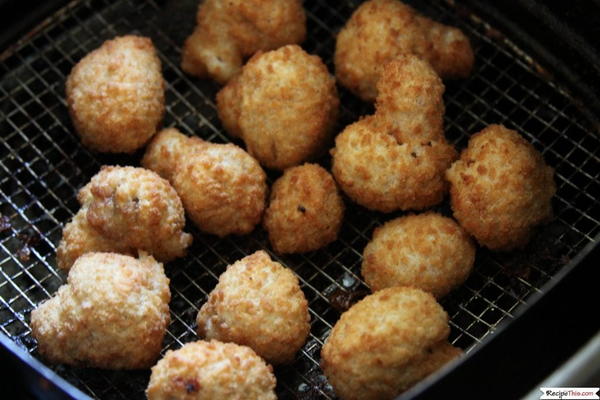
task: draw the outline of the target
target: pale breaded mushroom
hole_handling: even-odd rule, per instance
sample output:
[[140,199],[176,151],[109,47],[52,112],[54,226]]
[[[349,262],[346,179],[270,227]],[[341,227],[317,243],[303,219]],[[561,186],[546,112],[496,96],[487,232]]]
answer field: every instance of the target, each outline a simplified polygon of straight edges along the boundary
[[60,287],[56,295],[38,306],[31,314],[32,335],[37,341],[40,354],[50,362],[109,369],[134,369],[149,368],[159,356],[164,335],[170,320],[168,304],[170,300],[169,282],[164,273],[163,266],[150,256],[141,255],[139,259],[114,253],[88,253],[78,258],[69,272],[67,284]]
[[333,387],[336,394],[343,400],[390,400],[461,354],[461,350],[454,347],[447,342],[449,333],[448,316],[432,295],[415,288],[403,287],[392,287],[377,292],[364,298],[343,314],[333,328],[321,352],[321,366],[329,382]]
[[448,187],[444,174],[456,157],[456,151],[445,139],[443,129],[444,104],[443,99],[444,85],[428,63],[412,55],[400,56],[385,67],[378,85],[379,91],[375,114],[364,118],[348,126],[337,136],[332,154],[332,172],[341,189],[354,201],[367,208],[384,212],[399,210],[420,210],[434,205],[442,201]]
[[123,36],[104,42],[102,46],[85,56],[72,70],[66,82],[66,95],[70,114],[75,128],[85,146],[100,152],[121,153],[131,153],[143,146],[155,133],[162,120],[165,109],[164,89],[165,85],[161,72],[161,64],[150,38],[134,36]]
[[474,236],[480,244],[494,250],[511,250],[526,245],[535,227],[553,217],[551,200],[557,189],[553,178],[554,170],[545,163],[541,154],[517,132],[500,125],[490,125],[470,138],[468,146],[446,174],[450,184],[450,192],[451,204],[454,216],[467,232]]
[[371,240],[364,249],[361,273],[369,287],[374,291],[395,286],[412,286],[431,293],[437,298],[441,298],[466,280],[473,267],[475,256],[475,247],[469,237],[459,225],[451,219],[435,213],[429,213],[400,217],[387,222],[376,229]]
[[249,234],[261,220],[265,205],[268,188],[266,182],[266,175],[256,160],[242,149],[234,144],[217,144],[204,141],[198,138],[190,138],[171,128],[161,131],[149,145],[141,164],[156,171],[171,181],[182,201],[187,214],[200,230],[221,237],[232,234]]
[[308,54],[297,45],[288,45],[275,50],[254,55],[243,68],[240,75],[230,81],[217,95],[217,106],[220,118],[225,128],[234,136],[240,137],[245,143],[248,151],[264,166],[280,170],[300,164],[314,157],[323,151],[329,139],[337,119],[339,103],[334,77],[329,74],[326,66],[318,56]]
[[200,3],[196,19],[197,24],[193,33],[185,40],[181,66],[185,72],[202,78],[209,77],[223,84],[233,77],[242,66],[244,59],[258,51],[275,49],[287,44],[303,42],[306,34],[306,16],[300,0],[206,0]]
[[62,239],[57,250],[57,261],[60,268],[69,269],[74,261],[86,252],[95,251],[108,251],[133,254],[142,249],[162,261],[166,262],[185,255],[186,249],[192,242],[192,235],[183,232],[185,221],[183,205],[176,192],[169,182],[150,170],[132,167],[105,166],[78,192],[78,200],[82,207],[72,221],[65,226]]
[[152,368],[152,372],[146,392],[148,400],[172,400],[176,399],[197,400],[275,400],[276,396],[274,391],[276,383],[271,366],[266,364],[252,349],[232,343],[223,343],[213,340],[188,343],[178,350],[169,350],[161,360]]
[[315,164],[303,164],[305,165],[290,168],[273,184],[269,206],[265,212],[263,224],[268,232],[270,242],[276,252],[281,253],[298,253],[316,250],[330,243],[336,239],[341,226],[344,212],[344,204],[333,178],[325,169]]
[[259,251],[230,265],[220,277],[217,285],[209,295],[207,302],[203,305],[197,316],[198,334],[201,338],[214,339],[226,342],[232,342],[251,347],[256,353],[271,363],[278,364],[291,362],[300,348],[305,342],[310,329],[310,320],[307,301],[300,288],[298,279],[292,271],[272,260],[266,252]]
[[340,84],[348,88],[365,101],[374,101],[378,92],[377,83],[386,64],[401,55],[413,54],[429,62],[438,75],[444,78],[468,78],[473,66],[474,56],[469,40],[459,29],[441,24],[421,15],[409,6],[398,0],[370,0],[361,4],[338,34],[334,59],[336,76]]

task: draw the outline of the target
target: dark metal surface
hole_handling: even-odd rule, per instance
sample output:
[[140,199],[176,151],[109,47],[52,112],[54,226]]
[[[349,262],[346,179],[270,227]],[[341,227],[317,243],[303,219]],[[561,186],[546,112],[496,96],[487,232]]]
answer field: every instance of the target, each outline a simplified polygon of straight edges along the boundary
[[[0,308],[0,331],[38,358],[29,327],[29,312],[65,282],[65,275],[57,270],[54,256],[63,226],[77,210],[76,191],[94,175],[102,164],[139,165],[139,156],[111,156],[94,154],[82,147],[73,131],[64,100],[64,82],[73,65],[87,53],[115,35],[137,33],[151,37],[159,51],[167,84],[167,113],[163,124],[217,142],[228,142],[215,111],[214,98],[219,87],[212,82],[193,79],[181,73],[179,66],[181,40],[193,25],[194,2],[156,2],[141,0],[88,0],[70,3],[4,58],[0,67]],[[462,28],[471,38],[476,52],[476,69],[469,80],[446,83],[446,134],[461,150],[471,134],[491,123],[502,123],[526,136],[556,170],[558,191],[555,201],[556,219],[541,231],[525,251],[501,255],[479,249],[474,272],[464,285],[442,301],[451,318],[451,341],[469,353],[503,321],[507,321],[562,270],[569,259],[580,253],[587,244],[597,241],[600,232],[599,175],[600,141],[575,103],[532,64],[531,59],[492,27],[462,9],[456,10],[445,1],[414,5],[427,15]],[[361,254],[375,227],[401,213],[385,215],[368,211],[347,201],[347,215],[339,240],[322,250],[304,255],[274,257],[294,270],[299,276],[310,306],[312,323],[311,335],[293,365],[276,368],[279,398],[334,398],[318,367],[320,347],[339,316],[334,299],[365,288],[359,277]],[[194,320],[198,310],[226,265],[260,248],[269,248],[265,232],[259,228],[250,236],[220,239],[202,234],[189,225],[196,239],[188,257],[165,266],[172,285],[171,320],[163,352],[196,339]],[[123,372],[52,366],[60,375],[94,398],[143,398],[149,371]],[[306,0],[309,37],[303,45],[306,50],[320,55],[333,71],[332,56],[336,33],[360,2],[352,0],[334,8],[325,0]],[[339,129],[372,109],[341,89],[342,114]],[[446,202],[437,210],[449,214]]]

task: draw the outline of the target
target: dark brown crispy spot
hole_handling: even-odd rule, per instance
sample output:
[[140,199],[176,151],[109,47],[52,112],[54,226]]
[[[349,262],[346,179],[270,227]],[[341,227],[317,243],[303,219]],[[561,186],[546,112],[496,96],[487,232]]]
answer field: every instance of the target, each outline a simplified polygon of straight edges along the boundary
[[200,384],[196,379],[190,378],[189,378],[178,377],[174,378],[174,383],[179,386],[185,389],[185,391],[189,394],[198,392],[200,389]]
[[297,208],[299,212],[304,213],[306,212],[306,208],[304,206],[300,205],[299,204]]

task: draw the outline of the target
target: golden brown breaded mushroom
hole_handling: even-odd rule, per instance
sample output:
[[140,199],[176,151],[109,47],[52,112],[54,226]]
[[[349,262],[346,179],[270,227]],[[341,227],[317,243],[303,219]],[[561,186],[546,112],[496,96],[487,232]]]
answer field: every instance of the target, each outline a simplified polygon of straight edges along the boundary
[[553,178],[554,170],[545,163],[541,154],[517,132],[500,125],[491,125],[471,137],[468,146],[446,174],[450,184],[450,197],[454,216],[467,232],[474,236],[480,244],[494,250],[509,250],[524,246],[529,240],[534,228],[541,223],[550,219],[552,215],[551,199],[557,190]]
[[260,50],[272,50],[287,44],[303,42],[306,34],[306,17],[300,0],[206,0],[200,4],[196,19],[197,24],[194,31],[185,42],[181,66],[184,71],[201,78],[210,77],[223,85],[239,71],[245,58]]
[[37,341],[40,354],[51,362],[90,367],[113,369],[132,369],[149,368],[158,358],[165,332],[170,320],[168,304],[170,300],[169,281],[164,274],[163,266],[150,256],[142,255],[139,259],[114,253],[88,253],[78,258],[69,272],[67,284],[60,287],[56,295],[40,305],[31,314],[32,335]]
[[300,288],[298,279],[292,271],[272,260],[266,252],[259,251],[234,263],[220,276],[218,284],[209,295],[207,302],[201,308],[197,317],[198,335],[204,338],[236,343],[249,346],[270,363],[278,364],[291,362],[297,352],[305,342],[310,329],[310,320],[307,301]]
[[437,298],[441,298],[466,280],[473,266],[475,255],[475,247],[467,234],[454,220],[435,213],[429,213],[405,216],[394,219],[377,228],[363,252],[362,275],[371,289],[375,291],[394,286],[412,286],[431,293]]
[[430,294],[415,288],[401,287],[393,287],[384,289],[366,297],[343,314],[333,328],[321,352],[321,365],[326,376],[338,396],[344,400],[384,400],[393,398],[461,354],[461,350],[450,345],[447,341],[449,332],[448,317],[446,313]]
[[234,79],[217,94],[217,108],[224,127],[234,136],[238,136],[245,142],[248,152],[256,158],[264,166],[280,170],[297,165],[312,158],[324,149],[337,119],[339,102],[334,78],[329,73],[325,65],[318,56],[309,55],[297,45],[289,45],[264,53],[260,52],[253,56],[243,68],[240,76]]
[[337,78],[340,84],[348,88],[365,101],[374,101],[377,95],[377,86],[383,67],[400,55],[413,54],[429,62],[437,73],[443,78],[464,78],[470,75],[474,60],[473,52],[468,38],[458,29],[438,23],[419,14],[409,6],[397,0],[371,0],[361,4],[338,34],[334,59]]
[[341,226],[344,212],[344,204],[333,178],[325,169],[315,164],[306,164],[285,170],[284,174],[273,184],[270,203],[265,213],[263,224],[268,232],[271,244],[277,253],[298,253],[316,250],[325,246],[336,239]]
[[198,138],[189,138],[174,129],[166,129],[159,133],[146,150],[142,164],[156,171],[171,181],[182,201],[185,209],[191,219],[202,231],[223,237],[230,234],[248,234],[260,222],[264,210],[267,192],[266,175],[257,161],[242,149],[233,144],[216,144],[204,141]]
[[346,127],[342,133],[337,136],[335,148],[331,150],[333,158],[332,172],[341,189],[354,201],[367,208],[384,212],[390,212],[396,210],[423,209],[441,202],[449,186],[444,178],[445,171],[456,157],[456,150],[444,139],[443,126],[444,103],[442,98],[444,87],[440,79],[426,62],[412,55],[400,56],[385,67],[378,85],[379,91],[375,114]]
[[143,146],[154,134],[164,115],[164,82],[161,72],[161,64],[150,38],[134,36],[123,36],[107,41],[99,48],[88,54],[73,68],[66,82],[66,92],[69,111],[75,128],[85,146],[97,151],[115,153],[131,153]]
[[73,261],[86,252],[93,251],[109,251],[133,254],[139,249],[149,252],[161,261],[168,261],[185,255],[186,249],[192,242],[192,236],[183,231],[185,221],[182,203],[173,187],[154,172],[142,168],[105,166],[79,192],[78,199],[82,207],[73,220],[65,227],[62,240],[57,251],[58,265],[64,269],[69,269]]
[[152,368],[152,372],[146,392],[148,400],[172,400],[176,399],[197,400],[275,400],[276,396],[274,391],[276,383],[271,366],[266,364],[252,349],[232,343],[224,343],[212,340],[188,343],[176,351],[169,350],[161,360]]

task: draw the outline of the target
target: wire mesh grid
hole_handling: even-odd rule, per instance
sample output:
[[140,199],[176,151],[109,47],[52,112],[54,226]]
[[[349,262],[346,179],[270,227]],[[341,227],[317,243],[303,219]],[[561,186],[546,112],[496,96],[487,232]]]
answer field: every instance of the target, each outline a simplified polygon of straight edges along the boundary
[[[37,356],[36,345],[30,335],[29,312],[42,301],[50,297],[65,280],[65,275],[57,270],[54,256],[63,225],[77,212],[76,192],[105,164],[138,165],[140,156],[109,156],[92,153],[81,146],[69,120],[64,97],[64,82],[74,63],[105,40],[121,34],[137,33],[151,37],[158,48],[166,82],[167,111],[164,124],[215,142],[228,142],[215,111],[216,83],[189,78],[179,69],[180,44],[192,28],[196,1],[88,0],[71,2],[3,58],[0,69],[0,331]],[[451,342],[469,352],[501,322],[508,318],[561,269],[566,262],[599,236],[600,224],[598,163],[600,143],[597,134],[589,129],[573,101],[559,88],[546,80],[509,41],[486,23],[442,0],[415,6],[427,15],[461,28],[470,36],[476,52],[476,69],[471,79],[446,83],[446,129],[448,138],[461,150],[471,134],[491,123],[502,123],[524,134],[556,170],[555,218],[525,251],[498,255],[479,248],[474,271],[466,283],[442,301],[451,319]],[[359,275],[362,251],[376,226],[402,213],[387,215],[371,212],[347,202],[347,216],[337,241],[314,253],[274,258],[296,271],[310,305],[311,335],[293,364],[276,368],[279,398],[335,398],[318,367],[320,348],[345,303],[364,294],[366,288]],[[257,250],[269,248],[265,232],[259,228],[250,236],[219,239],[186,227],[196,238],[187,258],[170,263],[165,269],[172,283],[171,322],[162,352],[196,339],[195,315],[227,265]],[[91,396],[98,398],[143,398],[149,371],[110,371],[52,366],[59,374]],[[361,1],[349,1],[335,7],[323,0],[307,0],[304,4],[308,13],[306,51],[320,55],[331,70],[336,33]],[[338,130],[373,109],[340,88],[342,110]],[[436,208],[449,216],[447,203]]]

